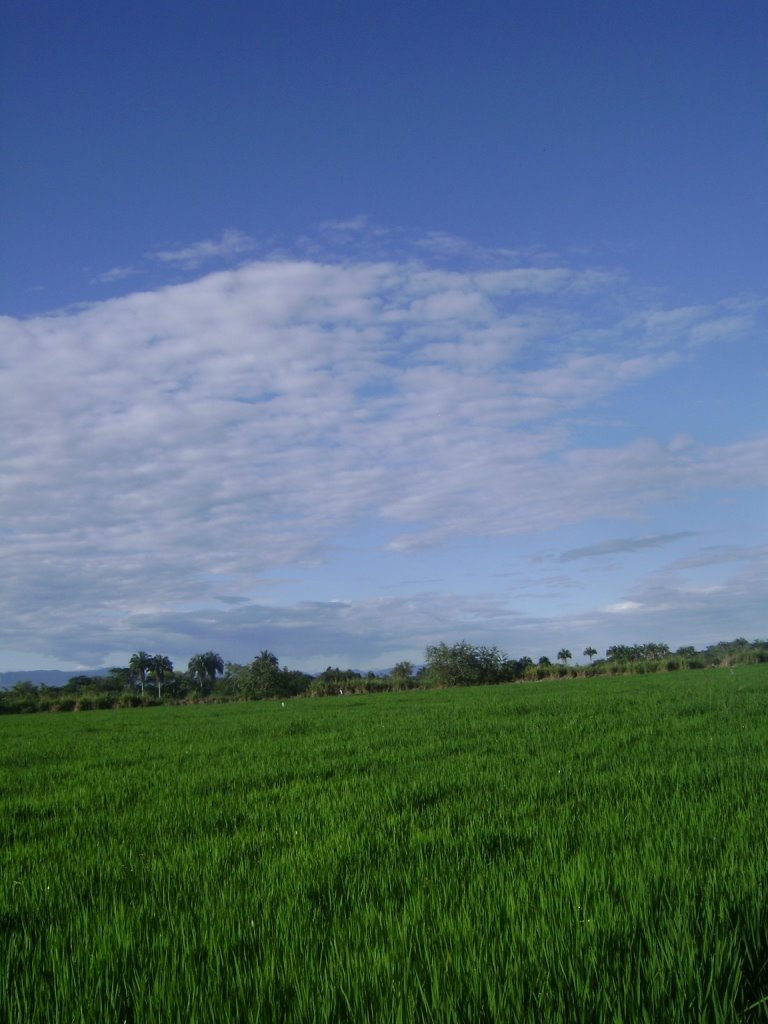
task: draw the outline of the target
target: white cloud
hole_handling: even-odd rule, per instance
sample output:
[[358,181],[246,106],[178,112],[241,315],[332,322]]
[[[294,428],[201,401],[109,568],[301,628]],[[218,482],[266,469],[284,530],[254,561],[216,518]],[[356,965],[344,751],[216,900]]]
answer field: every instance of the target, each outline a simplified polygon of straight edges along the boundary
[[[333,564],[333,544],[357,523],[376,527],[378,551],[417,552],[463,537],[509,537],[595,520],[636,519],[681,492],[753,489],[766,481],[768,439],[758,436],[718,446],[672,436],[666,444],[636,428],[629,437],[608,429],[598,444],[582,439],[576,416],[680,365],[691,328],[720,323],[719,308],[645,313],[630,309],[632,294],[619,292],[621,277],[572,268],[507,267],[465,272],[426,265],[410,258],[332,263],[289,259],[252,262],[190,281],[29,320],[0,320],[0,425],[3,437],[0,547],[5,564],[0,629],[9,646],[85,659],[138,643],[139,630],[168,630],[168,640],[187,652],[195,630],[209,629],[225,643],[259,611],[253,602],[268,573],[327,564],[336,594],[345,590]],[[400,597],[341,605],[334,613],[338,655],[375,644],[378,621],[396,642],[399,629],[422,642],[435,609],[458,634],[472,621],[471,602],[431,596],[422,614]],[[218,240],[155,254],[166,263],[184,266],[244,252],[251,242],[235,231]],[[293,643],[302,625],[318,638],[330,613],[321,601],[284,612]],[[477,622],[520,624],[492,600],[478,598]],[[629,595],[617,603],[644,608],[647,602]],[[682,531],[659,529],[648,536],[686,536]],[[663,329],[654,347],[647,340],[660,323]],[[279,632],[275,611],[268,627]]]
[[624,614],[630,612],[634,612],[642,608],[642,604],[636,601],[626,600],[611,604],[606,606],[605,611],[611,614]]

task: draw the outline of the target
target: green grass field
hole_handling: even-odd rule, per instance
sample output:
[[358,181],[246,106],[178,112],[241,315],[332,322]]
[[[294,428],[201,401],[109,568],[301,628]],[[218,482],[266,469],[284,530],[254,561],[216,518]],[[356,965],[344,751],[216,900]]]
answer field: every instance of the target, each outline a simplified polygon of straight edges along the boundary
[[0,717],[0,1020],[9,1024],[267,1022],[587,1022],[768,1021],[768,665],[649,676],[324,699]]

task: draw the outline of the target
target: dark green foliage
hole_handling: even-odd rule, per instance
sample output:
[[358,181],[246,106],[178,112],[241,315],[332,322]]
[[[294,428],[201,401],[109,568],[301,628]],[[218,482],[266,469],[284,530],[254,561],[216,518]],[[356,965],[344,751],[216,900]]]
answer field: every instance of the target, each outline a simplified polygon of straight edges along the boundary
[[608,648],[606,653],[607,660],[615,662],[641,662],[652,661],[668,657],[670,650],[668,644],[651,642],[643,644],[627,645],[615,645]]
[[525,656],[517,660],[505,660],[502,666],[502,670],[501,675],[502,681],[515,681],[532,677],[534,672],[534,664],[531,658]]
[[163,685],[173,677],[173,666],[171,661],[167,655],[157,654],[150,659],[149,677],[154,685],[156,686],[158,699],[162,698],[162,693]]
[[359,672],[352,670],[345,670],[329,666],[310,683],[309,693],[314,696],[325,696],[342,695],[346,692],[362,692],[361,682],[363,678]]
[[15,684],[5,693],[0,695],[0,699],[6,710],[21,713],[33,712],[38,710],[40,701],[40,692],[37,685],[30,681],[20,681]]
[[253,661],[250,667],[247,684],[247,696],[258,699],[278,696],[280,675],[278,658],[275,654],[267,650],[263,650]]
[[289,669],[284,665],[280,671],[280,675],[277,681],[277,692],[276,696],[285,697],[291,697],[300,695],[307,692],[312,682],[312,677],[302,671]]
[[189,659],[188,674],[191,681],[198,689],[199,695],[203,696],[212,691],[215,687],[217,676],[224,672],[224,663],[222,657],[217,652],[210,651],[198,654]]
[[152,657],[145,651],[140,651],[131,656],[129,663],[129,668],[132,675],[143,695],[146,682],[147,674],[151,666]]
[[297,696],[307,691],[311,682],[311,677],[302,672],[280,667],[277,656],[272,651],[262,650],[248,668],[238,673],[238,684],[242,695],[251,699],[259,699]]
[[487,684],[498,682],[502,679],[505,657],[497,647],[474,646],[465,641],[461,641],[450,646],[444,643],[426,648],[426,666],[428,678],[433,685],[442,686],[461,686]]
[[416,685],[414,677],[414,665],[409,661],[401,661],[396,664],[392,670],[391,676],[394,688],[405,689],[411,688]]
[[738,638],[733,641],[723,642],[707,647],[702,654],[702,659],[705,664],[720,664],[730,666],[744,664],[756,664],[768,662],[768,641],[756,641],[751,643],[744,638]]

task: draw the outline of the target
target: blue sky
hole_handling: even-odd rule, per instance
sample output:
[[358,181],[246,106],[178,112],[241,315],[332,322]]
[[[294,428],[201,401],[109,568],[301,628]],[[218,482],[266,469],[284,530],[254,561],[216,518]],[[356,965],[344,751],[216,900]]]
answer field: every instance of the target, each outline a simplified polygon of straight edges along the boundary
[[135,649],[167,652],[179,666],[200,649],[245,662],[266,646],[290,667],[384,667],[404,658],[421,662],[426,644],[460,639],[497,645],[514,657],[655,640],[675,646],[765,636],[768,599],[766,358],[768,197],[768,10],[763,3],[332,3],[62,4],[31,1],[6,11],[0,58],[2,104],[0,332],[0,669],[123,664]]

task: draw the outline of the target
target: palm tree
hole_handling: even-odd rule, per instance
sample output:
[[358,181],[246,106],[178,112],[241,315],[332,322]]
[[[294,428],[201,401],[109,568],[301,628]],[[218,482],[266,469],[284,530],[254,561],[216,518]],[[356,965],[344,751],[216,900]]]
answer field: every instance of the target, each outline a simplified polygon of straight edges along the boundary
[[188,662],[188,671],[191,677],[199,686],[202,695],[206,687],[214,684],[217,674],[222,674],[224,670],[224,662],[220,655],[211,651],[194,655]]
[[129,667],[133,675],[139,678],[142,696],[144,693],[144,689],[147,671],[151,668],[152,660],[151,656],[145,651],[139,651],[131,656],[129,663]]
[[562,661],[564,665],[572,658],[572,653],[567,648],[563,648],[559,651],[557,656],[558,660]]
[[583,652],[584,656],[588,657],[591,665],[594,656],[598,653],[596,649],[591,646],[587,646]]
[[166,655],[156,654],[151,660],[150,670],[158,690],[158,698],[160,698],[163,683],[167,677],[171,675],[173,671],[173,666],[171,661]]
[[211,684],[215,683],[216,675],[224,673],[224,662],[221,656],[215,652],[209,651],[204,654],[209,673],[209,677]]

